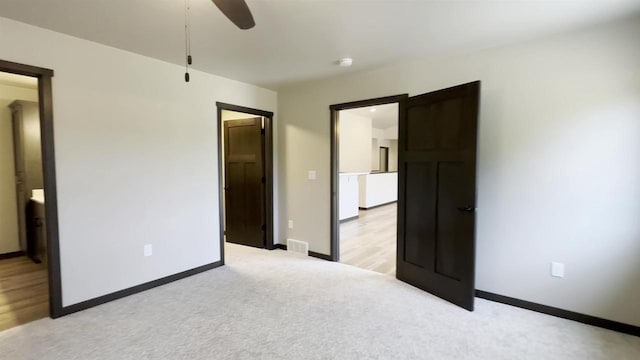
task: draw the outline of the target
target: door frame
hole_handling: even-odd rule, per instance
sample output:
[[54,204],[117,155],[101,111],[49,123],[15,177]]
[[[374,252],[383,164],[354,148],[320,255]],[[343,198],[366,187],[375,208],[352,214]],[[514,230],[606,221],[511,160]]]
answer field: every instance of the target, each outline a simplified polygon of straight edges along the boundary
[[40,122],[43,180],[45,191],[46,234],[47,240],[49,299],[49,316],[55,319],[65,314],[62,303],[62,298],[60,262],[59,231],[56,178],[54,134],[52,94],[52,78],[55,72],[50,69],[32,66],[8,61],[0,60],[0,71],[38,78],[38,101]]
[[379,156],[378,154],[379,169],[380,167],[379,171],[382,172],[382,163],[380,162],[380,158],[381,150],[384,149],[385,149],[385,155],[386,155],[385,159],[386,161],[385,166],[386,170],[384,172],[388,172],[389,172],[389,147],[387,146],[378,146]]
[[223,131],[222,110],[234,111],[264,117],[265,141],[264,140],[265,192],[265,220],[266,224],[265,248],[271,250],[276,248],[274,244],[273,187],[274,183],[273,174],[273,119],[274,113],[267,111],[220,102],[216,102],[217,109],[218,151],[219,208],[221,260],[224,264],[224,222],[223,213],[224,209],[223,200],[223,175],[222,165],[224,160],[222,147]]
[[399,103],[403,100],[409,97],[408,93],[390,96],[330,105],[330,137],[331,141],[330,148],[330,156],[331,186],[330,199],[331,203],[330,208],[330,235],[331,239],[330,246],[330,261],[339,262],[339,201],[338,197],[339,185],[339,134],[338,130],[339,120],[338,112],[344,110],[395,103]]

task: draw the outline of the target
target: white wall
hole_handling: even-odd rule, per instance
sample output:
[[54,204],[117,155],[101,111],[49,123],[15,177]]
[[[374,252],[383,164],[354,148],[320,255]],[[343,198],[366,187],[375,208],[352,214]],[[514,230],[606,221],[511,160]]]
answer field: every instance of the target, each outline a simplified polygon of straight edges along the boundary
[[371,156],[372,120],[369,118],[350,113],[347,111],[339,111],[339,172],[370,172]]
[[[0,17],[0,57],[5,60],[54,69],[53,98],[63,301],[66,306],[220,260],[216,101],[272,111],[278,106],[276,92],[192,70],[191,83],[184,83],[182,67],[5,19]],[[153,243],[153,257],[143,257],[143,244]]]
[[379,170],[379,154],[378,139],[374,137],[371,140],[371,168],[370,166],[371,171],[378,170]]
[[397,123],[396,125],[388,127],[384,129],[384,135],[385,139],[390,140],[397,140],[398,138],[398,133],[399,129]]
[[372,165],[371,170],[375,170],[377,171],[381,170],[380,163],[380,147],[389,147],[389,165],[391,165],[391,141],[387,136],[387,129],[383,129],[373,128],[372,137],[373,135],[372,144]]
[[8,106],[15,100],[38,101],[38,96],[37,89],[32,89],[21,87],[0,84],[0,254],[14,252],[21,250],[20,244],[17,212],[14,155],[12,119],[11,110]]
[[222,121],[237,120],[242,119],[246,119],[258,117],[259,116],[245,113],[227,110],[223,110],[222,109],[221,114]]
[[[330,249],[329,218],[330,160],[329,105],[346,102],[405,93],[415,95],[475,80],[482,80],[478,159],[477,267],[476,284],[478,289],[635,325],[640,325],[640,200],[640,40],[640,18],[629,21],[553,37],[516,46],[439,60],[405,63],[372,71],[293,86],[279,92],[282,189],[286,189],[280,198],[282,219],[294,219],[297,228],[280,234],[309,242],[311,251],[328,254]],[[566,275],[563,279],[549,277],[551,260],[566,263]],[[304,168],[318,169],[318,181],[305,181]],[[307,148],[304,153],[289,150]]]

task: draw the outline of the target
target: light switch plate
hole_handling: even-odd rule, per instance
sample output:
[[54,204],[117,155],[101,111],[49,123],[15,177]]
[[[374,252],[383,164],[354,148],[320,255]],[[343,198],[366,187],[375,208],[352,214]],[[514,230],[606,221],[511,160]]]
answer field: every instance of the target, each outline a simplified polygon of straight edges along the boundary
[[563,278],[565,274],[565,267],[564,263],[555,262],[551,262],[551,276],[556,277]]
[[317,176],[317,174],[315,170],[309,170],[308,173],[308,179],[311,180],[316,180]]
[[144,245],[144,255],[145,257],[152,256],[152,244],[148,244]]
[[288,223],[288,227],[289,229],[293,229],[293,220],[289,220]]

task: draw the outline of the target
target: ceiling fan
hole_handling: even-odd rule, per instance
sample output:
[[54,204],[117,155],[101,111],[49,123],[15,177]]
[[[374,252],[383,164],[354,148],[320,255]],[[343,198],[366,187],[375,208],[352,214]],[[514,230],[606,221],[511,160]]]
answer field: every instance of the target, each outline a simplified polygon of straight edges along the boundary
[[[245,0],[212,0],[213,2],[224,15],[241,30],[247,30],[253,28],[255,24],[252,14]],[[185,82],[190,82],[189,68],[192,64],[192,58],[190,50],[190,20],[189,16],[190,8],[189,0],[185,0],[185,40],[186,62]]]
[[246,30],[254,27],[255,25],[254,19],[248,6],[244,0],[212,0],[213,2],[219,9],[228,19],[242,30]]

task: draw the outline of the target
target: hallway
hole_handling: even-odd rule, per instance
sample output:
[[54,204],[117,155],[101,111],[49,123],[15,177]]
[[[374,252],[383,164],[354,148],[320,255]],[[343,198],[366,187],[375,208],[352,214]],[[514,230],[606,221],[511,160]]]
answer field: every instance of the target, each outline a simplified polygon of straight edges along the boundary
[[49,299],[47,270],[45,264],[36,264],[25,256],[0,260],[0,331],[16,326],[49,316]]
[[374,271],[388,275],[395,276],[396,262],[396,246],[397,204],[393,203],[369,210],[359,210],[359,218],[340,224],[340,262],[361,268]]

